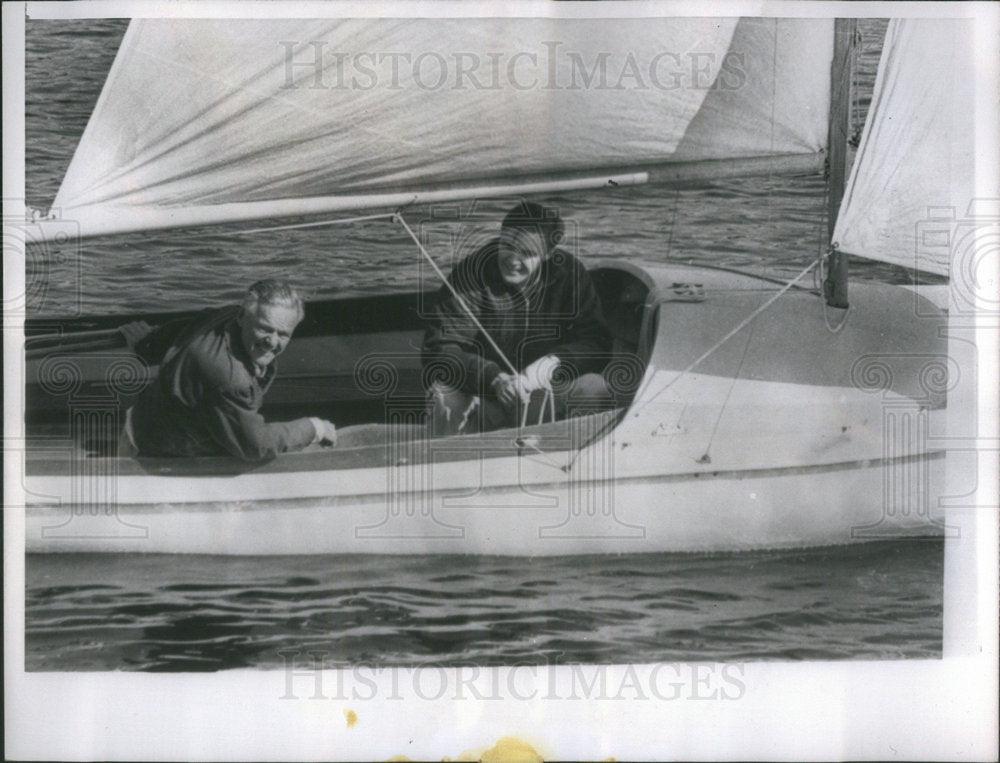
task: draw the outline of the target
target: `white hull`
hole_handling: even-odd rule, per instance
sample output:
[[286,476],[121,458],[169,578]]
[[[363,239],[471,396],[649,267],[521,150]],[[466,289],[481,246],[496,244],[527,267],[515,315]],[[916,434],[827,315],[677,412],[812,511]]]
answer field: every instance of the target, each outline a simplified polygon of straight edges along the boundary
[[738,472],[716,475],[623,479],[609,485],[576,485],[595,500],[574,500],[567,485],[512,486],[484,491],[471,499],[465,490],[424,496],[429,511],[391,513],[389,502],[360,497],[187,504],[119,505],[115,514],[74,514],[67,508],[34,509],[28,513],[29,552],[139,552],[250,555],[337,554],[477,554],[529,556],[623,553],[731,551],[830,545],[901,537],[942,535],[940,519],[902,499],[886,506],[881,498],[885,487],[900,469],[922,470],[937,485],[943,478],[943,453],[903,462],[837,464],[821,467]]
[[[649,268],[650,300],[665,301],[657,321],[647,321],[652,350],[634,401],[619,420],[589,417],[567,421],[561,434],[524,443],[516,430],[440,440],[389,439],[388,427],[362,448],[286,455],[269,464],[238,473],[191,469],[180,460],[162,460],[157,464],[64,455],[61,466],[28,449],[26,545],[29,552],[131,552],[227,554],[439,554],[542,555],[734,551],[826,545],[943,533],[938,507],[943,490],[944,453],[930,446],[944,431],[943,394],[948,385],[943,341],[935,331],[940,319],[896,331],[889,318],[907,312],[916,296],[895,287],[856,288],[852,325],[837,335],[826,332],[816,296],[790,292],[754,322],[752,335],[737,335],[692,373],[677,373],[767,297],[760,281],[723,272]],[[707,289],[723,289],[723,300],[670,305],[658,287],[694,273]],[[565,426],[577,427],[568,441]]]

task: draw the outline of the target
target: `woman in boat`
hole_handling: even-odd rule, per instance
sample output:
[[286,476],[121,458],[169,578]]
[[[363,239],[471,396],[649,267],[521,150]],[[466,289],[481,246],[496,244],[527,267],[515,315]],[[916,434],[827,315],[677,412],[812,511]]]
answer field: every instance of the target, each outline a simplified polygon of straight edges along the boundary
[[276,373],[276,358],[285,348],[305,312],[301,298],[287,282],[271,278],[252,284],[241,304],[209,310],[190,321],[166,325],[144,336],[144,327],[134,324],[121,328],[130,346],[146,359],[162,364],[158,376],[126,414],[126,424],[119,446],[119,456],[234,456],[247,461],[259,461],[325,441],[335,445],[337,431],[331,422],[314,418],[302,418],[286,422],[266,423],[259,410]]
[[612,338],[603,315],[598,294],[585,267],[572,255],[560,248],[566,226],[556,210],[530,202],[521,202],[505,215],[499,237],[487,243],[457,265],[442,288],[428,321],[423,347],[424,377],[430,381],[429,425],[433,436],[484,431],[540,421],[547,410],[552,419],[581,414],[613,405],[613,397],[600,373],[610,358]]

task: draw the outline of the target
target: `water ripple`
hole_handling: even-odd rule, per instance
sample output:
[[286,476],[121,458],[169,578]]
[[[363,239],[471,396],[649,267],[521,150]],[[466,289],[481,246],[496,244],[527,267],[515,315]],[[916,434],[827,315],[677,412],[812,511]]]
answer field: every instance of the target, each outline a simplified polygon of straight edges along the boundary
[[[27,669],[79,669],[207,670],[282,666],[288,652],[320,654],[328,666],[373,662],[384,665],[459,664],[498,665],[520,660],[540,664],[625,661],[830,659],[939,656],[941,647],[943,543],[922,541],[868,544],[831,549],[750,554],[670,555],[646,554],[636,557],[524,559],[514,566],[509,559],[454,557],[292,557],[260,558],[186,557],[180,566],[174,556],[84,555],[28,556],[26,601]],[[75,580],[75,585],[53,585],[56,580]]]

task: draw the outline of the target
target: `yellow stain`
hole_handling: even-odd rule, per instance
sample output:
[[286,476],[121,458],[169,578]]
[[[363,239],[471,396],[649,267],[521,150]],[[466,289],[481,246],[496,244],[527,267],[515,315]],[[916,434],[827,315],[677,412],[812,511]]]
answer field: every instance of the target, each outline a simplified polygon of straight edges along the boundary
[[[514,737],[505,737],[499,739],[492,748],[479,747],[462,752],[456,760],[471,763],[542,763],[544,759],[530,744]],[[403,755],[397,755],[388,759],[388,761],[409,761],[410,759]],[[442,757],[442,763],[447,763],[452,760],[449,756]]]
[[388,759],[387,758],[387,763],[407,763],[411,761],[411,759],[404,755],[396,755]]
[[356,712],[350,709],[346,709],[343,711],[346,719],[347,725],[348,728],[352,727],[357,723],[358,719]]
[[493,747],[485,751],[479,759],[480,763],[542,763],[543,757],[529,744],[514,737],[505,737],[498,740]]

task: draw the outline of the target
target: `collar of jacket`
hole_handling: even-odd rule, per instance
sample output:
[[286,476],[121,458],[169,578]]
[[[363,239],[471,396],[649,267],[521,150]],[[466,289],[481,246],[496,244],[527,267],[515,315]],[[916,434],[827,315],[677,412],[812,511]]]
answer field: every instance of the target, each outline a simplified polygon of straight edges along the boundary
[[252,360],[243,344],[241,330],[238,321],[241,307],[236,306],[232,315],[226,323],[225,334],[231,355],[239,361],[246,369],[250,376],[263,384],[276,373],[276,360],[266,366],[258,366]]

